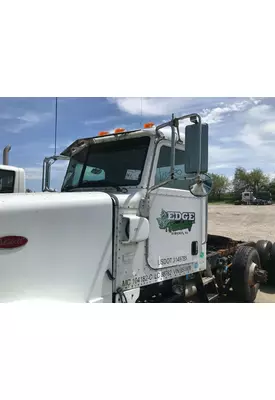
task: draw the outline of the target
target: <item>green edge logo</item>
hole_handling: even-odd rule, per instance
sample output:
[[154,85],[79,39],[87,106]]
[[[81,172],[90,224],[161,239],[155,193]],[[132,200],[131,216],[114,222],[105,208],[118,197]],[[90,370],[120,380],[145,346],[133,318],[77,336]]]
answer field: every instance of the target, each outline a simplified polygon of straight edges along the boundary
[[191,231],[192,227],[195,222],[195,213],[193,212],[184,212],[166,211],[162,209],[160,216],[157,220],[159,227],[159,228],[171,233],[188,229],[189,233]]

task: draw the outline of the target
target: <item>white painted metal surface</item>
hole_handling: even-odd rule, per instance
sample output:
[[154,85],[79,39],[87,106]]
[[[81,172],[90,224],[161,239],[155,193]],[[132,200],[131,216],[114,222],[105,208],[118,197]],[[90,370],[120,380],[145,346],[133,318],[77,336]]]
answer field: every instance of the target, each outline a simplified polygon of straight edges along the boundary
[[113,207],[111,197],[104,193],[36,193],[32,194],[2,195],[0,202],[0,237],[8,235],[19,235],[28,238],[28,243],[19,249],[0,249],[0,302],[6,302],[20,300],[50,300],[74,302],[86,302],[102,298],[108,302],[112,302],[112,283],[105,273],[107,269],[112,269],[112,233]]
[[[196,198],[186,191],[172,189],[160,188],[151,193],[150,212],[149,217],[150,227],[149,240],[137,243],[133,242],[129,243],[125,243],[122,239],[119,229],[117,230],[116,255],[116,287],[122,287],[123,290],[128,290],[171,279],[204,270],[206,269],[206,244],[204,243],[205,235],[205,214],[204,199]],[[162,209],[169,211],[180,211],[184,212],[195,213],[195,221],[190,232],[185,229],[178,231],[178,234],[171,233],[159,228],[158,218],[160,218]],[[117,227],[122,225],[123,217],[128,213],[138,213],[139,199],[138,193],[130,200],[126,200],[124,196],[118,194],[119,209]],[[191,241],[198,241],[198,253],[195,257],[191,255]],[[165,265],[160,265],[160,260],[172,258],[171,262]]]
[[[173,266],[182,266],[186,264],[190,264],[197,263],[202,250],[202,228],[204,221],[202,220],[201,199],[193,196],[188,191],[166,188],[159,188],[151,194],[150,209],[149,220],[150,218],[150,233],[148,247],[148,262],[151,267],[156,270]],[[191,251],[191,244],[196,241],[198,242],[198,256],[192,256]]]
[[[0,238],[9,235],[25,236],[29,242],[24,246],[13,250],[0,249],[0,302],[39,300],[98,303],[105,302],[112,302],[112,294],[119,288],[123,289],[128,302],[136,301],[140,292],[140,287],[160,282],[206,269],[206,214],[205,199],[195,197],[186,190],[162,188],[151,191],[149,198],[149,215],[140,215],[140,204],[146,193],[146,187],[155,185],[155,177],[160,146],[169,144],[169,134],[165,132],[166,140],[162,140],[155,149],[154,129],[150,133],[151,139],[141,181],[138,186],[127,188],[128,192],[123,194],[109,188],[110,194],[98,191],[108,188],[98,188],[93,192],[88,191],[63,193],[40,193],[3,196],[0,201]],[[198,242],[198,255],[191,255],[191,244],[194,240]],[[96,141],[112,141],[125,139],[114,137],[99,137]],[[125,229],[126,219],[130,219],[128,241]],[[144,130],[126,135],[135,137],[144,135]],[[184,145],[180,144],[176,148],[184,151]],[[107,276],[107,269],[112,275]]]

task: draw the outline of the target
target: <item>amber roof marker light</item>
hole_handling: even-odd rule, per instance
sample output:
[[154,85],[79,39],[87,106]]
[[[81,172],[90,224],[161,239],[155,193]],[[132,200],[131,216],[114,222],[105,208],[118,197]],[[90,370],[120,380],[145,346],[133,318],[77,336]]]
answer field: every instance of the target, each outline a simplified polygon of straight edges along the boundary
[[110,133],[106,131],[102,131],[98,133],[98,136],[105,136],[109,134]]
[[116,128],[114,131],[115,134],[121,133],[126,131],[125,130],[124,128]]
[[154,127],[156,125],[152,122],[149,122],[144,124],[144,129],[146,129]]

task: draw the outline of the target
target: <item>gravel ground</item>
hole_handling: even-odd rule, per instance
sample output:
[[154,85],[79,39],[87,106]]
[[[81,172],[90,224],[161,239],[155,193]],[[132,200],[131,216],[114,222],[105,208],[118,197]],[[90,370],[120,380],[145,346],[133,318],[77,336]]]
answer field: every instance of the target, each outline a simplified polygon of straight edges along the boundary
[[248,241],[252,240],[269,239],[272,243],[275,242],[275,205],[267,206],[246,206],[224,205],[209,205],[208,210],[209,215],[208,230],[209,233],[232,237],[232,239]]
[[[209,205],[208,210],[208,232],[211,234],[221,235],[230,237],[235,240],[254,241],[265,239],[275,242],[275,205],[267,206],[246,206],[224,205]],[[257,296],[256,303],[275,303],[275,287],[268,287],[262,285],[261,289]]]

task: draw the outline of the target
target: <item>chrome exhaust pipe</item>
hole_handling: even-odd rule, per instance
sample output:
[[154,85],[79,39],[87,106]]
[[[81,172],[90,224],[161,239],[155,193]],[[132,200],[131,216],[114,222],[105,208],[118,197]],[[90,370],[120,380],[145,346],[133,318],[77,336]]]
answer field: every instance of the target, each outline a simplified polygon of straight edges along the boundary
[[12,146],[8,145],[4,148],[3,153],[3,165],[8,165],[9,163],[9,156],[8,152],[9,153],[11,149],[11,147]]

